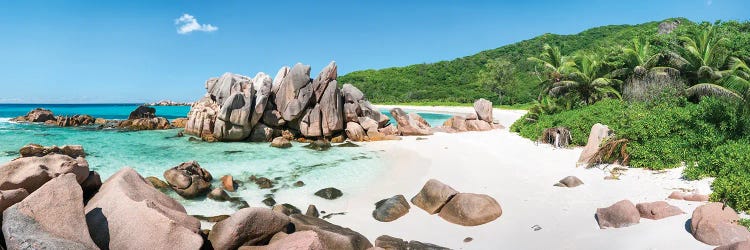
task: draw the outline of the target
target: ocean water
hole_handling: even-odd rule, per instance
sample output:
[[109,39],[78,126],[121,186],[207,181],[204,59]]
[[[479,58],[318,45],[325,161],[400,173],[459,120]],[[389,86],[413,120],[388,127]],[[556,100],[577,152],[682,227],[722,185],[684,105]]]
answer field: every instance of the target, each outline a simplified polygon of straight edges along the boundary
[[[127,132],[116,130],[98,130],[94,128],[63,128],[38,124],[25,124],[9,122],[10,118],[26,114],[30,110],[37,107],[49,108],[57,115],[87,114],[108,119],[126,119],[128,114],[138,106],[134,104],[60,105],[15,105],[0,104],[0,164],[18,157],[18,148],[30,143],[45,145],[82,145],[87,153],[87,159],[91,169],[97,171],[105,179],[127,165],[145,176],[156,176],[162,179],[165,170],[186,161],[195,160],[213,175],[217,187],[219,177],[230,173],[236,180],[248,182],[237,191],[229,195],[244,199],[252,206],[262,206],[261,202],[270,190],[261,190],[247,180],[252,175],[262,176],[272,179],[277,179],[279,190],[274,194],[277,201],[282,202],[286,197],[299,196],[300,192],[310,195],[319,189],[332,186],[345,191],[350,188],[357,188],[372,181],[383,167],[377,152],[370,151],[363,147],[334,147],[327,151],[319,152],[305,148],[299,143],[288,149],[271,148],[268,143],[237,142],[233,143],[208,143],[188,140],[189,136],[175,137],[180,129]],[[237,208],[230,203],[205,200],[186,200],[172,193],[170,195],[183,203],[191,214],[215,215],[231,213]],[[171,119],[186,116],[190,107],[156,107],[158,115]],[[434,126],[442,123],[449,115],[422,113],[423,117]],[[305,181],[306,186],[294,189],[292,184],[299,180]],[[301,209],[307,204],[298,204]]]

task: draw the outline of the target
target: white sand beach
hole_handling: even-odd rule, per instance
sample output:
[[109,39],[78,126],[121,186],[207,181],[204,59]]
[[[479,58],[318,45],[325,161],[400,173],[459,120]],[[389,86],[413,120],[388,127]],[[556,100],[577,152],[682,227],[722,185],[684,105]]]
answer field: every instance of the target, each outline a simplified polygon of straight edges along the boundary
[[[401,141],[387,141],[361,144],[381,152],[388,169],[372,183],[362,183],[360,188],[344,190],[345,195],[337,200],[317,203],[319,209],[333,212],[346,211],[347,215],[333,216],[330,221],[362,233],[372,241],[380,235],[388,235],[405,239],[422,241],[456,249],[709,249],[713,248],[694,239],[685,226],[693,210],[702,203],[665,199],[672,191],[680,189],[695,189],[702,193],[710,192],[710,180],[686,181],[681,179],[682,168],[661,172],[638,169],[630,169],[617,180],[604,180],[609,172],[598,168],[586,169],[574,166],[582,149],[554,149],[548,145],[539,145],[505,129],[486,132],[471,132],[455,134],[439,133],[420,141],[415,137],[406,137]],[[413,204],[409,213],[393,222],[378,222],[372,218],[373,204],[381,199],[402,193],[408,200],[415,195],[426,181],[433,178],[444,182],[460,192],[489,194],[502,205],[503,215],[496,220],[480,226],[468,227],[452,224],[435,215],[430,215]],[[594,215],[597,208],[608,206],[626,198],[635,203],[665,200],[681,208],[686,214],[655,221],[642,218],[639,224],[624,228],[599,229]],[[524,111],[494,110],[494,117],[508,128]],[[472,111],[472,107],[401,107],[406,110],[459,113]],[[570,175],[578,176],[585,184],[574,188],[564,188],[552,186],[560,179]],[[464,244],[465,237],[472,237],[473,241]],[[536,225],[542,228],[538,232],[531,228]]]

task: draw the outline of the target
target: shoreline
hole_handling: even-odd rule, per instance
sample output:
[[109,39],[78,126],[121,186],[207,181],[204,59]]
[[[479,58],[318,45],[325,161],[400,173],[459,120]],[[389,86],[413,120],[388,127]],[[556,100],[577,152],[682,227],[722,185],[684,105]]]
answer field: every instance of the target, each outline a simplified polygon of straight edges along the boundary
[[[582,149],[554,149],[549,145],[539,144],[510,132],[507,129],[453,134],[438,133],[423,140],[407,137],[400,141],[384,141],[361,144],[367,148],[379,153],[386,166],[375,181],[364,184],[367,189],[343,190],[347,195],[334,206],[349,213],[331,218],[332,223],[352,228],[372,240],[383,234],[406,239],[426,242],[456,249],[493,249],[500,245],[509,249],[540,249],[549,248],[572,249],[666,249],[705,249],[711,247],[695,239],[684,227],[696,207],[705,203],[666,199],[672,191],[682,189],[695,189],[702,193],[710,192],[710,178],[694,181],[686,181],[681,178],[683,167],[660,172],[631,168],[617,180],[604,180],[609,172],[596,168],[586,169],[575,166]],[[416,194],[425,182],[432,178],[437,179],[461,192],[488,194],[497,200],[503,208],[503,215],[495,221],[475,227],[464,227],[447,222],[436,215],[429,215],[414,205],[406,215],[392,222],[385,223],[374,220],[370,214],[376,201],[402,193],[408,200]],[[640,223],[626,228],[599,229],[594,216],[597,208],[606,207],[625,198],[635,203],[658,201],[666,201],[681,208],[685,214],[654,221],[642,218]],[[585,184],[575,188],[559,188],[552,185],[569,174],[581,178]],[[495,114],[504,126],[509,127],[508,121],[520,117],[520,113],[495,110]],[[465,237],[472,237],[474,241],[463,243]],[[542,228],[539,232],[532,229],[536,224]]]

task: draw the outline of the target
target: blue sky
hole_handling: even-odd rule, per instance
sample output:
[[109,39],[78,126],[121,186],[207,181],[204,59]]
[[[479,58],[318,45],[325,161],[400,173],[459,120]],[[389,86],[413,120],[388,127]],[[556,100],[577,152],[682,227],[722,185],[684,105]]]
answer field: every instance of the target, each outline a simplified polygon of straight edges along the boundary
[[411,1],[280,1],[137,1],[64,1],[13,0],[0,2],[0,103],[18,102],[29,103],[87,103],[144,102],[165,99],[190,102],[203,96],[205,79],[228,71],[252,76],[261,71],[274,75],[281,66],[301,62],[312,65],[314,75],[331,60],[337,61],[340,74],[362,69],[381,68],[452,59],[534,37],[545,33],[572,34],[593,27],[611,24],[634,24],[680,16],[696,21],[747,20],[750,15],[750,4],[743,0],[628,1],[457,1],[453,0]]

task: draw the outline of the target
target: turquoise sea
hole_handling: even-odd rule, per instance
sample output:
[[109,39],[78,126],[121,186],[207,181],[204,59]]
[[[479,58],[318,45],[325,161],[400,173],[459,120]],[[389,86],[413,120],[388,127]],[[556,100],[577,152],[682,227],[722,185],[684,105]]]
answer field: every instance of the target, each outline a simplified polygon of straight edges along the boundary
[[[277,179],[277,187],[283,188],[275,194],[277,201],[283,202],[283,197],[297,180],[303,180],[307,185],[294,191],[311,193],[321,188],[332,186],[345,190],[369,181],[383,167],[377,152],[372,152],[363,147],[335,147],[328,151],[320,152],[310,150],[297,143],[290,149],[278,149],[270,147],[268,143],[208,143],[197,141],[188,141],[188,136],[176,137],[179,129],[156,131],[127,132],[115,130],[98,130],[94,128],[62,128],[36,124],[22,124],[9,122],[10,118],[24,115],[30,110],[37,107],[47,108],[57,115],[87,114],[108,119],[126,119],[130,112],[136,108],[138,104],[0,104],[0,162],[6,162],[18,157],[18,149],[26,144],[33,143],[44,145],[64,145],[75,144],[82,145],[88,154],[87,159],[92,170],[98,171],[103,178],[107,178],[125,166],[130,166],[144,176],[156,176],[163,180],[162,174],[165,170],[186,161],[196,160],[217,179],[223,175],[230,174],[237,180],[246,181],[251,174]],[[230,204],[211,201],[200,202],[184,200],[173,194],[172,196],[181,201],[192,214],[215,214],[230,213],[235,209]],[[250,205],[260,205],[263,197],[270,190],[260,190],[249,182],[237,192],[229,194],[245,199]],[[186,116],[189,110],[187,106],[157,106],[157,115],[172,119]],[[451,116],[442,114],[420,113],[433,126],[439,125]]]

